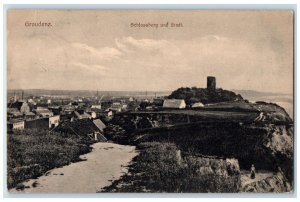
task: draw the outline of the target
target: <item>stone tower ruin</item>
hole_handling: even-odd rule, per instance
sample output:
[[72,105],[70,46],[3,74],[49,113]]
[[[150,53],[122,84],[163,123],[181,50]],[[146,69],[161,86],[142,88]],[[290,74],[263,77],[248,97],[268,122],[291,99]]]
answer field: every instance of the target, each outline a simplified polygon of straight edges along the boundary
[[207,89],[211,90],[215,90],[216,88],[216,78],[212,76],[208,76],[207,79]]

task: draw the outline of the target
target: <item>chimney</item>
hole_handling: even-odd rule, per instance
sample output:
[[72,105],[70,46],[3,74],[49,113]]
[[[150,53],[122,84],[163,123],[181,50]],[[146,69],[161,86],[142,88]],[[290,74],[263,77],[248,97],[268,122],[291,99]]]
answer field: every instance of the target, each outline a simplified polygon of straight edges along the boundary
[[210,90],[215,90],[216,88],[216,78],[212,76],[208,76],[207,79],[207,89]]

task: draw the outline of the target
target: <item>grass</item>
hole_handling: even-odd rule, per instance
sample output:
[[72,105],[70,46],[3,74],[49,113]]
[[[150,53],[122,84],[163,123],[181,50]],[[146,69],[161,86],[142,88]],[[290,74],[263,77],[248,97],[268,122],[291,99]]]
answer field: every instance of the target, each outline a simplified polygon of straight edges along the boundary
[[92,143],[90,140],[78,139],[78,137],[70,136],[62,136],[59,134],[49,134],[47,130],[25,130],[12,134],[8,134],[7,153],[8,160],[7,163],[7,179],[8,189],[20,186],[20,183],[27,179],[37,178],[45,173],[45,172],[54,168],[70,164],[72,162],[80,161],[80,155],[90,152],[92,148],[88,146]]
[[[100,190],[102,192],[160,192],[177,193],[186,192],[184,193],[192,192],[196,193],[219,192],[237,192],[239,185],[239,175],[228,176],[224,175],[208,174],[199,173],[199,168],[203,165],[203,160],[198,160],[202,158],[197,158],[197,160],[193,160],[193,158],[186,159],[181,157],[180,152],[175,144],[170,143],[146,142],[138,145],[138,148],[141,150],[139,155],[134,160],[132,164],[129,168],[129,172],[118,180],[113,182],[113,184]],[[214,162],[222,162],[217,160]]]

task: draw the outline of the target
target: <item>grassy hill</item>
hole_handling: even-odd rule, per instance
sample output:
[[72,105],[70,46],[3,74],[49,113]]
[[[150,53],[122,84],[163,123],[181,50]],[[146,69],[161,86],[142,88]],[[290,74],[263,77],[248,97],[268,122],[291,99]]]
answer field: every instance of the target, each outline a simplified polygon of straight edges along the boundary
[[191,87],[193,88],[186,87],[182,87],[172,92],[168,97],[168,98],[173,99],[184,99],[187,104],[192,104],[197,102],[201,102],[204,104],[216,103],[223,102],[243,100],[242,96],[231,91],[225,90],[221,88],[214,90],[210,90],[205,88],[201,88]]

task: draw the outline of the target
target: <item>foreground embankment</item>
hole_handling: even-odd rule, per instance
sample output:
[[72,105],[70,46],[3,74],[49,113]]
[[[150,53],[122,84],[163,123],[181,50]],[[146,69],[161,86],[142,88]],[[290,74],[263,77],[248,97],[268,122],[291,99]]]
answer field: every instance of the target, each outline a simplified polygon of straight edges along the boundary
[[114,127],[108,126],[107,131],[108,137],[118,142],[127,142],[134,145],[145,142],[167,142],[174,143],[184,153],[223,157],[229,158],[233,157],[239,160],[242,169],[249,169],[253,163],[257,169],[264,170],[271,170],[276,171],[280,166],[290,181],[292,179],[293,167],[293,125],[277,125],[266,123],[250,123],[246,124],[239,122],[201,122],[199,123],[182,124],[169,127],[161,127],[137,130],[133,133],[128,133],[119,126]]
[[176,145],[171,143],[150,142],[146,142],[138,145],[140,153],[133,161],[129,168],[129,173],[123,176],[118,180],[114,181],[113,184],[99,191],[104,192],[167,192],[171,193],[190,192],[200,193],[213,192],[238,192],[240,184],[240,172],[237,160],[233,159],[200,158],[193,156],[182,156],[180,151]]
[[90,153],[80,156],[82,161],[58,168],[49,171],[42,176],[36,179],[31,179],[23,183],[24,189],[21,190],[13,189],[9,192],[18,192],[31,193],[35,192],[42,193],[48,192],[53,193],[79,193],[77,192],[86,193],[95,193],[102,188],[111,184],[113,180],[115,180],[126,173],[128,164],[137,154],[134,146],[128,146],[111,143],[96,143],[91,145],[92,149]]
[[271,170],[276,171],[279,165],[290,181],[292,179],[293,167],[293,126],[280,125],[280,126],[270,124],[264,125],[232,123],[207,123],[205,124],[192,124],[182,127],[176,127],[165,130],[152,131],[141,134],[137,134],[131,139],[140,142],[150,142],[154,141],[175,143],[179,148],[183,152],[194,154],[198,154],[230,158],[231,157],[238,159],[242,169],[249,169],[253,163],[257,169],[264,170]]
[[15,187],[21,188],[24,187],[21,182],[28,179],[36,178],[42,175],[48,170],[70,164],[72,162],[82,161],[79,157],[81,155],[90,152],[92,148],[89,146],[94,142],[87,139],[79,139],[78,137],[70,136],[63,136],[54,133],[50,135],[47,130],[34,130],[26,129],[26,130],[17,132],[13,134],[8,134],[7,139],[7,185],[8,189]]
[[226,193],[249,192],[256,192],[260,193],[269,192],[275,192],[279,193],[291,191],[291,186],[285,176],[282,172],[263,171],[257,170],[255,179],[250,178],[250,172],[246,170],[240,170],[239,161],[234,158],[223,158],[208,156],[197,156],[185,153],[184,155],[174,143],[160,142],[144,142],[137,145],[140,151],[139,155],[135,157],[132,163],[129,167],[129,172],[108,186],[98,191],[101,192],[146,192],[191,193]]
[[[135,190],[157,192],[163,191],[170,192],[234,192],[236,184],[233,187],[230,178],[220,180],[224,184],[218,184],[219,175],[212,175],[208,177],[208,181],[212,182],[212,186],[221,186],[222,188],[207,188],[209,183],[198,182],[193,185],[193,179],[197,179],[198,171],[203,164],[194,167],[189,165],[189,156],[208,156],[225,160],[228,159],[236,159],[241,170],[249,171],[253,163],[258,172],[267,172],[269,179],[261,178],[264,173],[258,173],[257,181],[253,182],[247,177],[242,179],[247,179],[245,183],[240,187],[238,191],[255,192],[289,192],[293,186],[293,138],[294,134],[293,124],[284,122],[275,124],[262,121],[245,123],[232,121],[222,122],[194,122],[190,123],[173,125],[165,127],[155,127],[143,124],[149,128],[134,129],[134,132],[129,132],[128,128],[133,128],[131,123],[134,122],[127,116],[128,120],[120,119],[117,125],[109,125],[106,130],[107,138],[115,140],[113,141],[136,145],[139,149],[144,144],[160,143],[162,147],[158,146],[153,147],[147,147],[135,161],[132,167],[132,176],[124,176],[125,183],[121,182],[121,189],[116,181],[116,186],[109,187],[103,191],[119,191],[123,192]],[[169,151],[164,149],[165,145],[171,144],[175,146],[185,159],[183,164],[177,167],[180,170],[171,176],[167,175],[173,171],[177,164],[173,162],[170,167],[168,163],[177,160],[172,155],[166,156]],[[189,179],[191,186],[187,185],[188,188],[184,189],[184,185],[176,186],[169,188],[167,187],[173,183],[184,183],[185,179]],[[164,173],[164,170],[168,170],[165,174],[161,175],[154,174],[154,178],[150,178],[152,170],[158,173]],[[142,185],[146,182],[152,182],[157,187],[153,187],[146,185]],[[137,182],[137,185],[126,185],[129,181]],[[161,156],[154,159],[150,156]],[[157,154],[154,152],[161,150],[163,151]],[[166,160],[156,161],[161,158]],[[161,165],[156,169],[155,165]],[[186,173],[192,173],[188,177]],[[230,188],[224,188],[226,186],[231,186]],[[153,154],[149,154],[153,149]],[[145,175],[145,179],[140,177]],[[168,182],[165,187],[164,182]],[[220,160],[218,164],[222,164]],[[142,173],[138,175],[135,173]]]

